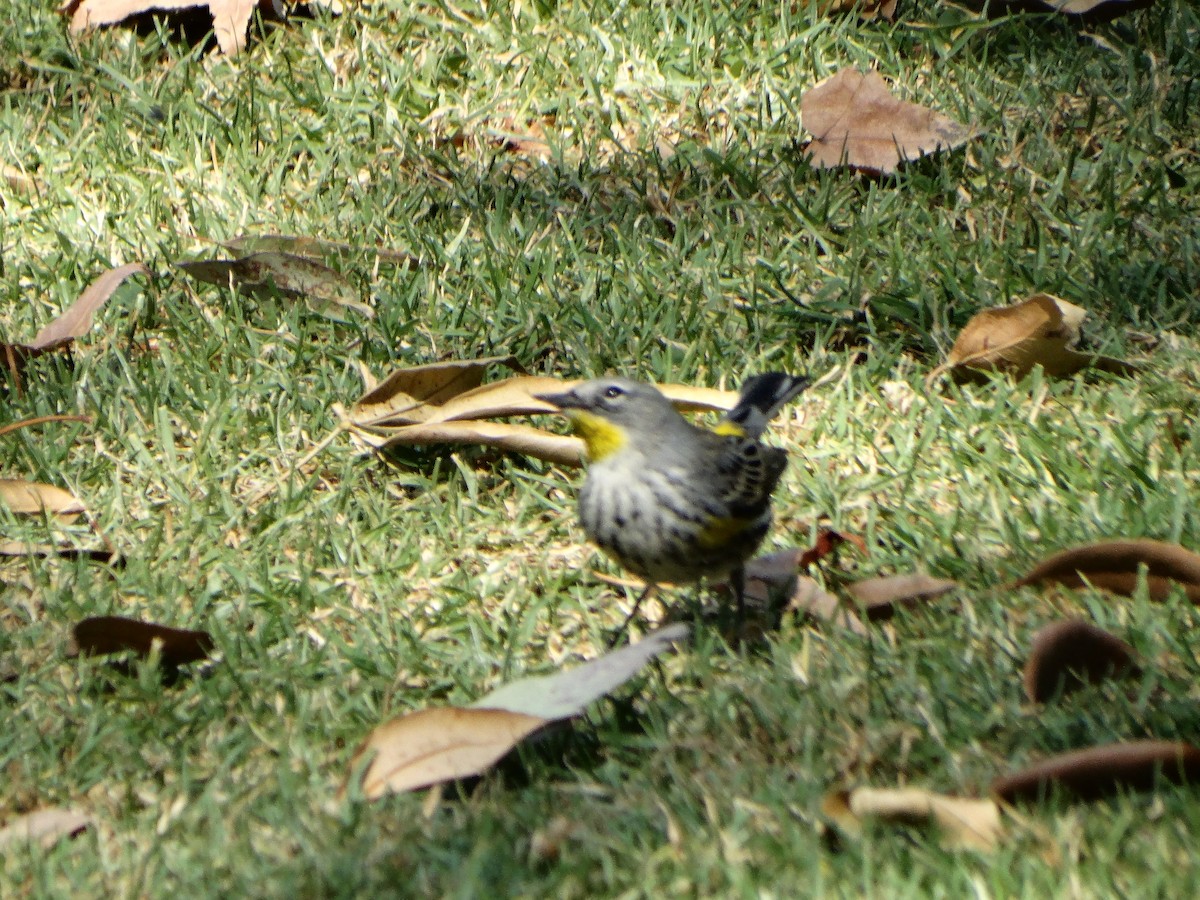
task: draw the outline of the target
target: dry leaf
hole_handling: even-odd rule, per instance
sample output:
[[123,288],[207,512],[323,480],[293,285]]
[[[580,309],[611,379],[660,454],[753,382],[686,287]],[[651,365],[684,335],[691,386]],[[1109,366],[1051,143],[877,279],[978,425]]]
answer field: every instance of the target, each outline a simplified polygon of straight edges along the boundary
[[24,814],[11,821],[0,830],[0,853],[20,845],[36,842],[43,848],[49,848],[63,838],[76,835],[93,824],[91,815],[78,810],[51,807],[37,810]]
[[576,437],[548,432],[529,426],[498,422],[476,421],[456,422],[441,422],[400,427],[387,432],[388,437],[369,442],[380,448],[403,446],[446,445],[466,444],[488,446],[508,452],[519,453],[561,466],[576,467],[583,464],[584,443]]
[[811,164],[818,168],[829,168],[844,165],[875,173],[890,173],[901,163],[943,149],[955,148],[972,136],[971,130],[949,118],[924,107],[899,100],[891,95],[884,80],[878,73],[843,69],[805,93],[801,101],[802,123],[814,136],[807,148]]
[[[524,425],[483,421],[492,418],[557,412],[557,408],[534,395],[565,391],[579,383],[542,376],[520,375],[485,384],[481,383],[489,366],[500,365],[519,370],[516,360],[509,356],[451,361],[398,370],[370,389],[351,409],[349,420],[364,441],[375,447],[414,446],[429,444],[479,444],[531,456],[563,466],[579,466],[583,459],[583,442],[577,438]],[[682,411],[726,411],[736,403],[736,393],[670,383],[659,388]]]
[[123,563],[118,553],[111,548],[93,549],[86,549],[65,545],[36,544],[12,540],[0,540],[0,557],[58,557],[67,559],[86,558],[94,561],[118,566]]
[[1043,627],[1035,635],[1024,673],[1024,683],[1027,696],[1034,703],[1045,702],[1061,692],[1066,693],[1077,689],[1087,683],[1095,683],[1105,679],[1121,677],[1135,670],[1133,649],[1125,641],[1085,621],[1076,619],[1055,622]]
[[1140,0],[1038,0],[1044,5],[1056,11],[1072,15],[1080,15],[1088,13],[1100,7],[1112,5],[1114,8],[1123,5],[1137,4]]
[[844,543],[851,543],[865,554],[868,552],[865,540],[860,536],[849,533],[842,533],[829,528],[821,528],[818,533],[812,547],[801,555],[799,562],[800,567],[805,568],[813,565],[831,554]]
[[1146,583],[1150,599],[1165,600],[1176,587],[1181,588],[1193,602],[1200,602],[1200,556],[1178,545],[1145,539],[1105,541],[1077,547],[1055,554],[1038,565],[1030,573],[1008,586],[1012,588],[1051,583],[1074,589],[1088,585],[1121,595],[1132,595],[1137,587],[1140,566],[1146,566]]
[[365,757],[373,757],[363,776],[362,787],[365,798],[373,800],[391,793],[398,793],[481,773],[500,759],[525,737],[546,723],[544,718],[501,710],[445,707],[423,710],[390,721],[375,729],[355,754],[351,764],[353,771]]
[[822,812],[844,832],[853,837],[860,837],[864,821],[871,820],[908,826],[922,826],[937,824],[943,846],[953,849],[996,850],[1005,834],[998,804],[992,799],[962,798],[942,795],[915,788],[899,788],[881,789],[864,787],[846,791],[837,791],[827,794],[822,800]]
[[353,310],[369,318],[374,316],[374,309],[360,301],[358,291],[342,274],[316,261],[289,253],[261,252],[235,259],[183,262],[176,265],[190,276],[204,282],[220,285],[232,285],[240,292],[254,296],[270,296],[275,292],[282,296],[307,299],[315,312],[329,314],[329,305]]
[[679,642],[687,640],[689,633],[688,625],[676,623],[651,632],[636,644],[626,645],[572,669],[548,675],[530,677],[506,684],[471,704],[471,708],[501,709],[551,720],[567,718],[580,714],[587,705],[610,693],[640,671],[649,660]]
[[823,12],[854,12],[863,20],[872,20],[880,17],[888,21],[893,21],[898,0],[854,0],[825,0],[821,7]]
[[73,521],[86,511],[85,505],[66,490],[50,485],[30,482],[18,479],[0,479],[0,503],[6,504],[13,513],[23,515],[53,515],[68,523]]
[[418,258],[409,253],[378,247],[357,247],[342,243],[326,241],[311,237],[268,234],[264,235],[243,235],[222,244],[226,249],[243,256],[261,253],[277,253],[290,254],[314,260],[341,260],[358,255],[373,255],[383,264],[399,265],[411,269],[417,268],[420,263]]
[[221,51],[226,54],[235,54],[245,47],[248,24],[255,9],[259,5],[275,8],[279,0],[66,0],[59,8],[60,12],[71,15],[70,30],[75,34],[100,26],[118,23],[134,15],[152,10],[177,10],[207,5],[213,18],[213,28]]
[[1008,802],[1041,799],[1054,787],[1075,798],[1087,800],[1107,796],[1123,789],[1144,791],[1152,789],[1159,778],[1172,783],[1196,782],[1200,777],[1200,750],[1186,743],[1147,740],[1099,746],[1054,756],[1018,772],[997,779],[991,786],[991,793]]
[[214,647],[213,639],[207,631],[184,630],[117,616],[101,616],[84,619],[74,627],[67,655],[103,655],[132,650],[140,657],[148,657],[156,644],[159,648],[160,658],[164,667],[175,667],[207,658]]
[[92,282],[72,305],[40,330],[29,344],[0,343],[7,366],[19,391],[21,371],[25,362],[38,356],[69,347],[75,338],[81,337],[91,328],[95,314],[127,278],[136,273],[151,275],[150,271],[141,263],[131,263],[108,271]]
[[1025,376],[1036,366],[1041,365],[1048,376],[1066,376],[1090,366],[1121,374],[1131,373],[1136,367],[1123,361],[1070,349],[1078,340],[1082,323],[1087,314],[1085,310],[1052,295],[1039,293],[1017,304],[984,310],[972,317],[960,333],[944,364],[931,373],[930,380],[948,370],[956,377],[980,377],[980,373],[994,370],[1007,372],[1018,378]]
[[[450,400],[479,388],[488,369],[496,364],[520,372],[520,365],[514,356],[454,360],[400,369],[390,374],[360,398],[351,410],[351,420],[361,427],[407,425],[439,419],[441,406]],[[549,409],[548,405],[527,397],[530,403],[538,403],[542,409]]]
[[898,606],[911,607],[921,601],[937,598],[956,588],[958,584],[951,580],[935,578],[921,573],[888,576],[866,579],[847,585],[846,590],[872,621],[890,618]]

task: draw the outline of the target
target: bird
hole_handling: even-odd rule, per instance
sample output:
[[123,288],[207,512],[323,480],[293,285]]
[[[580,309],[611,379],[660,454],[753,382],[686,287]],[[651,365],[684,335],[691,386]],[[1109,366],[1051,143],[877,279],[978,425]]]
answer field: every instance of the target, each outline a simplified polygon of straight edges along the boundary
[[583,439],[588,468],[579,496],[580,520],[589,539],[626,569],[641,577],[646,584],[619,632],[625,631],[645,597],[661,582],[680,584],[727,577],[735,595],[739,619],[744,619],[744,565],[765,538],[772,521],[771,498],[786,468],[787,451],[760,443],[759,437],[777,412],[812,383],[807,377],[770,371],[747,379],[734,406],[711,430],[686,420],[654,385],[621,377],[592,379],[563,392],[535,396],[566,416],[575,432]]

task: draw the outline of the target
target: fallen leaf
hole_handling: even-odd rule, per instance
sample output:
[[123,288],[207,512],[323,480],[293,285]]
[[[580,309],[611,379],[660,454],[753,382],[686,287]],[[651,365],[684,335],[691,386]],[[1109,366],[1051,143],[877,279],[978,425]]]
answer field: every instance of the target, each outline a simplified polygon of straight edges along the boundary
[[847,791],[836,791],[826,794],[822,802],[822,812],[850,837],[860,837],[865,822],[871,820],[905,826],[921,826],[936,825],[941,836],[941,844],[949,849],[996,850],[1006,834],[998,804],[992,799],[961,798],[943,795],[916,788],[893,788],[883,789],[863,787]]
[[1146,740],[1134,742],[1104,745],[1053,756],[1018,772],[998,778],[991,786],[991,793],[1005,801],[1038,800],[1047,796],[1054,787],[1074,798],[1088,800],[1107,796],[1124,789],[1142,791],[1152,789],[1159,778],[1172,783],[1194,782],[1200,778],[1200,750],[1186,743]]
[[76,835],[93,824],[93,819],[89,814],[74,809],[49,807],[32,811],[17,817],[0,830],[0,853],[16,846],[35,842],[47,850],[63,838]]
[[1123,640],[1083,620],[1075,619],[1050,623],[1036,633],[1024,672],[1025,692],[1032,702],[1043,703],[1057,695],[1075,690],[1087,683],[1095,683],[1105,679],[1121,677],[1135,670],[1133,649]]
[[631,678],[651,659],[689,636],[689,628],[686,624],[676,623],[654,631],[635,644],[625,645],[596,659],[571,669],[544,676],[534,676],[505,684],[471,704],[471,708],[500,709],[551,720],[567,718],[580,714],[587,705],[608,694]]
[[584,446],[581,440],[573,436],[544,431],[530,426],[498,422],[474,421],[438,422],[400,427],[387,432],[387,437],[376,440],[366,439],[372,445],[381,448],[433,445],[480,445],[529,456],[562,466],[577,467],[582,465]]
[[11,540],[0,540],[0,557],[58,557],[68,559],[84,558],[103,563],[119,566],[124,562],[117,552],[111,548],[91,549],[78,548],[68,545],[58,545],[36,544]]
[[1037,0],[1055,11],[1065,13],[1069,15],[1083,15],[1103,6],[1110,6],[1117,7],[1140,3],[1142,0]]
[[1150,599],[1165,600],[1175,588],[1181,588],[1194,603],[1200,603],[1200,556],[1178,545],[1146,539],[1104,541],[1072,548],[1055,554],[1039,564],[1026,575],[1011,584],[1011,588],[1051,583],[1074,589],[1088,585],[1120,595],[1132,595],[1136,590],[1141,567],[1146,566],[1146,583]]
[[18,479],[0,479],[0,503],[6,504],[13,513],[21,515],[53,515],[68,523],[73,521],[86,511],[84,504],[67,491],[52,485],[30,482]]
[[280,0],[66,0],[59,8],[60,12],[71,16],[70,30],[74,35],[99,26],[116,24],[134,15],[152,10],[177,10],[207,5],[213,18],[213,27],[221,52],[232,56],[245,47],[247,30],[253,12],[259,6],[277,8]]
[[1039,293],[1013,305],[983,310],[971,318],[961,331],[945,362],[930,374],[930,380],[947,371],[958,378],[979,378],[987,371],[1004,371],[1020,379],[1039,364],[1050,377],[1069,375],[1090,366],[1119,374],[1129,374],[1137,369],[1134,365],[1115,359],[1071,349],[1079,339],[1081,325],[1087,314],[1084,309],[1052,295]]
[[353,310],[369,318],[374,316],[374,310],[358,299],[358,291],[342,274],[316,261],[290,253],[263,252],[229,260],[209,260],[177,263],[178,267],[190,276],[204,282],[219,285],[231,285],[240,292],[254,296],[272,296],[275,291],[281,296],[307,299],[314,311],[327,314],[329,305]]
[[357,769],[363,759],[373,756],[363,775],[363,794],[369,799],[478,774],[490,767],[529,734],[552,721],[576,716],[590,703],[626,682],[654,656],[688,636],[689,628],[678,623],[654,632],[636,644],[628,645],[571,670],[523,679],[500,687],[467,708],[446,707],[424,710],[394,719],[375,729],[353,756],[351,770]]
[[846,585],[846,590],[872,621],[890,618],[898,606],[911,607],[921,601],[937,598],[956,588],[957,584],[952,580],[936,578],[920,573],[886,576],[867,579]]
[[819,169],[846,165],[869,172],[890,173],[902,162],[941,150],[959,146],[972,136],[972,130],[928,108],[899,100],[891,95],[884,80],[877,72],[843,69],[805,93],[801,100],[802,123],[814,136],[807,149],[811,164]]
[[816,580],[806,576],[799,576],[789,599],[786,610],[821,621],[830,622],[855,634],[866,635],[866,628],[858,616],[834,595],[824,590]]
[[[519,362],[511,356],[465,360],[454,360],[400,369],[390,374],[357,401],[351,411],[351,420],[362,427],[417,424],[435,419],[446,402],[481,386],[487,370],[493,366],[501,366],[521,372]],[[528,397],[531,403],[539,403],[542,408],[549,409],[549,405]]]
[[268,252],[290,254],[314,260],[341,260],[358,255],[373,255],[383,264],[399,265],[412,270],[420,265],[419,259],[409,253],[378,247],[361,247],[309,237],[272,234],[259,235],[243,235],[222,244],[226,249],[242,256]]
[[350,768],[356,769],[363,758],[372,757],[363,775],[362,790],[367,799],[374,800],[391,793],[398,793],[479,774],[493,765],[528,735],[548,723],[544,718],[502,710],[444,707],[423,710],[392,720],[375,729],[354,755]]
[[103,655],[132,650],[140,657],[148,657],[157,644],[164,667],[176,667],[207,658],[214,647],[213,639],[208,632],[179,629],[118,616],[101,616],[84,619],[74,627],[67,655]]
[[[527,455],[561,465],[574,466],[582,465],[583,443],[578,438],[525,425],[480,421],[498,417],[555,413],[559,410],[534,395],[564,391],[579,383],[543,376],[518,375],[486,384],[481,383],[488,368],[496,364],[520,370],[513,357],[494,357],[475,360],[448,361],[398,370],[370,389],[352,408],[348,419],[364,441],[374,447],[413,446],[428,444],[480,444]],[[728,411],[737,401],[737,393],[669,383],[658,387],[681,411]]]
[[74,303],[39,331],[30,343],[0,343],[6,363],[15,384],[20,385],[20,374],[27,360],[70,347],[75,338],[81,337],[91,328],[95,314],[127,278],[136,273],[150,275],[150,270],[140,263],[131,263],[105,272],[89,285]]
[[88,423],[92,421],[90,416],[82,415],[45,415],[20,420],[0,427],[0,436],[28,427],[54,422],[79,422]]
[[861,19],[869,21],[879,17],[889,21],[893,21],[898,0],[843,0],[825,0],[821,7],[824,12],[853,12]]

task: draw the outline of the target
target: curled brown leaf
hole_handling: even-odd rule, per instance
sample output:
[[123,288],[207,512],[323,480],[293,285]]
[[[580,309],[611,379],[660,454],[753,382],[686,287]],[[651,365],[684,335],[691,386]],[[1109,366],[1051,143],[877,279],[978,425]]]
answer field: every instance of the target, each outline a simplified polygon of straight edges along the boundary
[[1122,677],[1135,669],[1133,649],[1123,640],[1083,620],[1073,619],[1050,623],[1038,631],[1033,640],[1029,658],[1024,671],[1024,683],[1026,694],[1031,701],[1037,703],[1045,702],[1060,692],[1066,693],[1077,689],[1087,683],[1095,683],[1105,679]]
[[1076,799],[1089,800],[1107,796],[1123,789],[1143,791],[1152,789],[1159,779],[1173,784],[1200,781],[1200,750],[1183,742],[1146,740],[1098,746],[1053,756],[1017,772],[996,779],[991,786],[991,793],[1008,802],[1040,799],[1056,788]]
[[1192,602],[1200,602],[1200,556],[1178,545],[1147,539],[1104,541],[1072,548],[1053,555],[1039,564],[1025,576],[1012,583],[1013,588],[1049,583],[1075,589],[1089,585],[1121,595],[1132,595],[1136,589],[1141,568],[1146,567],[1146,583],[1150,599],[1163,600],[1177,587],[1183,590]]

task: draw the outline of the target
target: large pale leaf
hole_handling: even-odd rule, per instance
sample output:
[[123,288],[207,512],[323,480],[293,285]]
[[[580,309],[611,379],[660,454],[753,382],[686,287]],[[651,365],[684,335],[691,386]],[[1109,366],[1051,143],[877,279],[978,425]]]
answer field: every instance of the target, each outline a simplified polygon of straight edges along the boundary
[[118,23],[134,15],[152,10],[176,10],[207,5],[212,15],[214,32],[222,52],[232,55],[244,48],[248,26],[253,12],[259,5],[275,7],[279,0],[66,0],[60,7],[61,12],[71,15],[70,30],[76,34],[96,27]]
[[364,758],[372,759],[363,775],[362,789],[366,799],[376,799],[390,793],[397,793],[478,774],[491,766],[507,753],[522,739],[546,723],[544,718],[504,710],[444,707],[423,710],[392,720],[375,729],[355,754],[350,768],[356,769]]
[[0,830],[0,853],[6,853],[34,841],[44,848],[49,848],[63,838],[76,835],[93,824],[93,818],[88,814],[76,809],[49,807],[28,812],[11,820]]
[[51,514],[67,522],[71,522],[86,511],[84,504],[67,491],[52,485],[30,482],[18,479],[0,479],[0,501],[16,514],[25,515]]
[[92,325],[95,313],[127,278],[136,273],[151,275],[150,271],[141,263],[132,263],[108,271],[91,283],[70,307],[40,330],[28,346],[36,350],[46,350],[55,348],[87,333]]
[[559,465],[570,467],[582,466],[584,457],[584,446],[581,440],[573,436],[544,431],[530,426],[500,422],[478,421],[460,421],[456,422],[436,422],[402,427],[387,431],[386,436],[374,441],[367,437],[368,442],[379,447],[442,445],[466,445],[487,446],[513,453],[518,453]]
[[911,607],[923,601],[934,599],[955,589],[958,585],[952,580],[937,578],[921,573],[912,573],[871,578],[849,584],[845,589],[871,620],[889,619],[898,607]]
[[980,372],[995,370],[1007,372],[1018,378],[1027,374],[1036,366],[1041,366],[1049,376],[1066,376],[1090,366],[1121,374],[1134,371],[1134,365],[1115,359],[1072,349],[1079,338],[1081,325],[1087,314],[1084,309],[1052,295],[1038,293],[1017,304],[984,310],[977,314],[964,326],[944,363],[930,377],[947,370],[957,377],[977,377]]
[[930,109],[898,99],[891,95],[883,78],[877,72],[842,69],[804,94],[801,101],[802,123],[814,136],[807,149],[812,164],[820,169],[846,165],[870,172],[887,173],[894,171],[898,164],[939,150],[957,147],[972,136],[971,129]]
[[996,850],[1006,834],[998,805],[994,800],[947,796],[916,788],[881,788],[862,787],[847,791],[837,791],[827,794],[822,802],[822,812],[845,833],[856,838],[860,836],[865,822],[870,821],[906,826],[935,825],[943,845],[949,848],[988,851]]
[[635,644],[627,645],[574,668],[549,675],[530,677],[506,684],[471,704],[472,708],[502,709],[551,720],[571,717],[580,714],[586,706],[628,681],[652,658],[675,644],[688,638],[688,625],[677,623],[652,632]]
[[380,247],[360,247],[303,236],[265,234],[261,235],[243,235],[224,243],[224,247],[242,256],[267,252],[291,254],[315,260],[341,260],[358,255],[372,255],[381,263],[416,268],[420,261],[412,254]]
[[488,369],[496,365],[521,370],[515,357],[505,356],[466,360],[454,360],[400,369],[390,374],[360,398],[351,410],[351,419],[360,427],[415,424],[437,419],[444,404],[479,387]]

